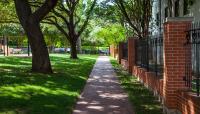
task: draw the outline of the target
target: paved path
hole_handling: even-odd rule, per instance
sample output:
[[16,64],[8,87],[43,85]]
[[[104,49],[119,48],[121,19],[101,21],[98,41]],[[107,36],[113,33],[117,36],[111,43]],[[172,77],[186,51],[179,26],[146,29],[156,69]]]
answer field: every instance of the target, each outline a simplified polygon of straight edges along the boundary
[[127,94],[123,91],[116,77],[116,75],[111,65],[108,57],[104,56],[100,56],[97,61],[92,71],[85,87],[79,99],[73,112],[73,114],[134,114],[130,103],[129,103]]

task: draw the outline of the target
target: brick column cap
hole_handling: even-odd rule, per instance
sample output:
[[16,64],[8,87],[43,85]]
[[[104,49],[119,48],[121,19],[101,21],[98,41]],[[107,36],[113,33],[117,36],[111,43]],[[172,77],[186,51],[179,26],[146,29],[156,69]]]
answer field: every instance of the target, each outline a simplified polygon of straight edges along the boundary
[[165,21],[166,22],[178,22],[189,21],[187,22],[191,21],[190,22],[194,20],[194,17],[167,17]]

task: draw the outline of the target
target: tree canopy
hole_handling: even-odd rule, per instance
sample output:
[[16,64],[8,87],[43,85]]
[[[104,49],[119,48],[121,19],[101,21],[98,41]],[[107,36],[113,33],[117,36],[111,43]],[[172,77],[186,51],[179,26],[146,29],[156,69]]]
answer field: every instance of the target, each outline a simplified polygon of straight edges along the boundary
[[133,35],[137,36],[139,38],[144,38],[147,34],[148,36],[149,28],[149,24],[151,20],[152,6],[153,1],[151,0],[125,0],[127,1],[121,0],[116,0],[116,4],[121,12],[121,15],[124,16],[125,23],[123,23],[127,26],[131,27],[133,32]]
[[[29,17],[35,17],[39,18],[39,26],[43,34],[46,45],[51,48],[56,47],[66,47],[70,46],[72,50],[71,57],[73,58],[77,58],[77,51],[76,51],[78,39],[81,39],[82,45],[91,46],[108,46],[111,44],[117,44],[122,41],[126,40],[130,36],[134,36],[140,38],[144,38],[148,33],[149,28],[149,24],[151,20],[151,16],[152,0],[97,0],[58,0],[56,5],[45,15],[39,11],[49,0],[39,0],[35,1],[31,0],[25,0],[30,7],[31,12],[32,16]],[[15,8],[17,8],[13,1],[13,0],[6,0],[0,2],[0,35],[15,35],[25,33],[28,31],[21,29],[25,28],[19,24],[23,25],[22,21],[18,21],[19,13],[16,12]],[[27,13],[27,9],[22,12]],[[35,16],[39,14],[37,13],[41,13],[40,16]],[[19,1],[15,0],[14,1]]]

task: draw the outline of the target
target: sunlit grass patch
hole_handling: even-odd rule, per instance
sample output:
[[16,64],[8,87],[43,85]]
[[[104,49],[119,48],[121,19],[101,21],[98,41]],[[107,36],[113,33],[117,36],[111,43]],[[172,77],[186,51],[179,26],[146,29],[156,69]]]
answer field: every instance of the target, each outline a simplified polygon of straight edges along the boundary
[[33,73],[29,72],[31,68],[31,58],[9,57],[0,57],[0,114],[70,114],[75,103],[80,93],[84,86],[97,57],[96,55],[79,55],[80,59],[74,60],[69,59],[69,55],[65,54],[50,54],[51,61],[54,72],[53,74],[47,74]]

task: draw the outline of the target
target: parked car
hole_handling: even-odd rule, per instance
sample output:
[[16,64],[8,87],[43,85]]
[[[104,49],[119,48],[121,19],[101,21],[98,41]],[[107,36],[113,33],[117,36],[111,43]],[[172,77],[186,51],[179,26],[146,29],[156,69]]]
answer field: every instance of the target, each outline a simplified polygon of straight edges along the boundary
[[62,53],[66,52],[66,48],[54,48],[54,52],[57,53]]
[[99,54],[102,55],[108,55],[108,50],[99,50]]
[[70,53],[71,49],[72,48],[68,48],[66,49],[67,53]]

